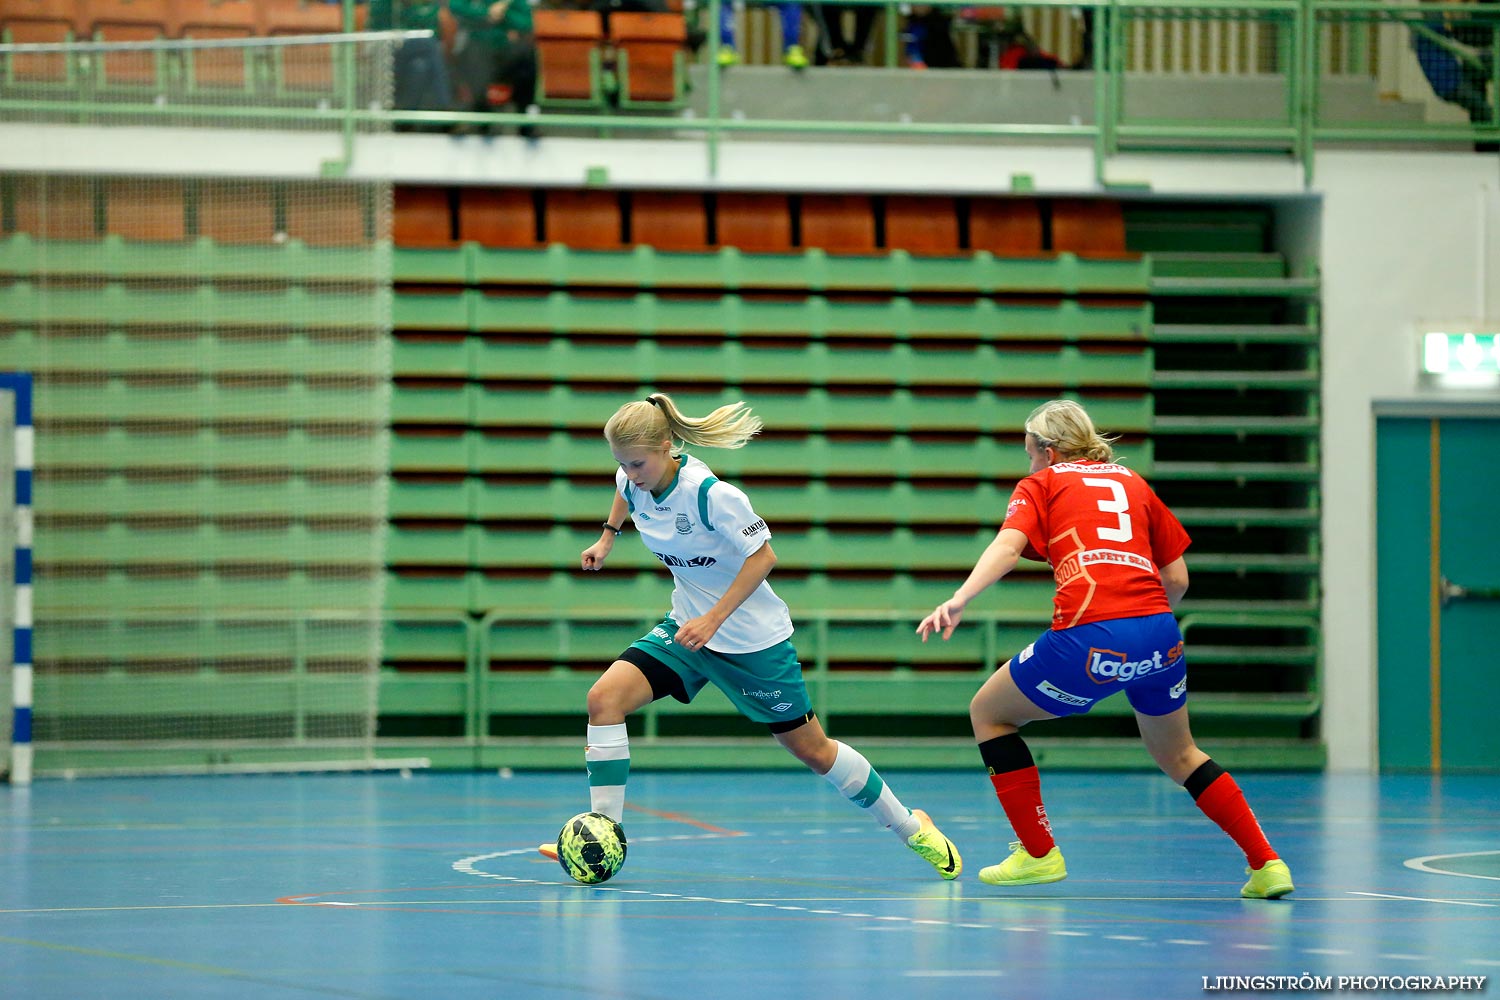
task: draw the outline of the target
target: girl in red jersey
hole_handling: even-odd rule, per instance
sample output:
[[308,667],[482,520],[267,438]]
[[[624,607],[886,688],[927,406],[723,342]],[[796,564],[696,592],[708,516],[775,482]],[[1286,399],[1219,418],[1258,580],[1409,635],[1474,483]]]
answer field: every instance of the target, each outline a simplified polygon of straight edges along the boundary
[[1049,561],[1057,583],[1052,628],[992,675],[972,699],[969,716],[999,801],[1020,841],[1005,862],[981,870],[980,881],[1001,886],[1056,882],[1067,876],[1041,797],[1038,770],[1017,729],[1029,722],[1087,712],[1095,702],[1123,690],[1135,713],[1142,738],[1153,759],[1246,854],[1249,879],[1240,891],[1246,898],[1275,898],[1294,891],[1288,868],[1271,847],[1234,779],[1193,743],[1186,704],[1186,661],[1183,639],[1172,611],[1189,587],[1184,553],[1191,541],[1179,521],[1139,476],[1113,461],[1112,440],[1099,435],[1085,409],[1073,401],[1055,400],[1038,407],[1025,421],[1025,444],[1031,471],[1012,495],[1002,527],[957,591],[920,622],[917,631],[924,643],[933,632],[950,639],[969,601],[1012,571],[1021,557]]

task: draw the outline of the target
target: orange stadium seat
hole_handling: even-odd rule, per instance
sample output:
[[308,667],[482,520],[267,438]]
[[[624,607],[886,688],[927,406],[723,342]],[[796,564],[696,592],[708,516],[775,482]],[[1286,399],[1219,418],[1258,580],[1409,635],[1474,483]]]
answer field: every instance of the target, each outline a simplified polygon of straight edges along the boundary
[[885,202],[885,241],[888,249],[900,249],[914,254],[935,255],[953,255],[959,253],[959,230],[955,199],[943,197],[891,196]]
[[274,191],[268,182],[209,182],[202,183],[197,196],[197,234],[223,244],[268,244],[273,242],[277,231]]
[[1042,220],[1039,205],[1035,200],[1016,198],[976,198],[971,202],[969,216],[969,233],[970,249],[987,251],[1000,256],[1034,256],[1043,252]]
[[[342,5],[299,0],[261,0],[261,34],[271,37],[285,37],[314,34],[337,34],[343,31]],[[325,44],[289,46],[277,53],[277,79],[280,87],[287,90],[330,91],[334,84],[333,46]],[[367,10],[367,5],[356,8],[362,12]]]
[[676,103],[682,99],[685,86],[685,56],[686,32],[684,15],[672,13],[622,12],[613,12],[609,20],[609,40],[616,50],[621,89],[620,100],[622,105],[642,103]]
[[92,178],[57,177],[43,178],[23,175],[15,179],[14,196],[16,230],[33,236],[61,240],[97,240],[96,183]]
[[614,249],[621,246],[621,216],[619,194],[612,190],[553,189],[546,191],[544,225],[546,242],[563,244],[573,249]]
[[338,33],[343,30],[342,4],[319,2],[312,0],[260,0],[258,5],[261,12],[260,33],[269,36]]
[[[255,37],[259,31],[259,12],[253,0],[176,0],[174,35],[188,39],[230,39]],[[224,49],[212,52],[189,52],[187,64],[190,84],[197,87],[243,89],[251,85],[245,50]]]
[[662,250],[702,251],[708,248],[708,219],[703,195],[697,193],[640,191],[631,195],[631,230],[632,242]]
[[[0,41],[16,44],[40,44],[72,41],[80,37],[78,3],[73,0],[0,0]],[[14,55],[10,58],[9,75],[18,82],[59,83],[69,80],[70,61],[65,54]]]
[[537,216],[534,198],[530,190],[465,187],[459,190],[458,238],[462,242],[475,242],[483,246],[495,248],[529,248],[537,245]]
[[287,235],[312,247],[348,247],[365,245],[368,241],[366,222],[366,188],[359,185],[336,186],[320,185],[307,188],[293,184],[286,187],[285,219]]
[[600,53],[604,38],[602,16],[598,11],[538,9],[532,13],[539,67],[539,100],[546,102],[573,105],[603,105],[600,67]]
[[784,194],[738,193],[720,193],[715,198],[715,242],[721,247],[733,247],[750,252],[789,252],[792,248],[792,233],[789,197]]
[[186,215],[185,184],[179,180],[159,179],[141,180],[113,178],[105,181],[105,215],[107,232],[127,239],[145,241],[183,241],[186,237]]
[[1059,199],[1052,203],[1052,250],[1059,252],[1072,252],[1080,256],[1121,256],[1127,253],[1122,207],[1118,201],[1103,199]]
[[[84,0],[83,16],[88,23],[88,34],[93,40],[111,42],[140,42],[166,38],[174,19],[168,0]],[[166,59],[165,52],[109,52],[98,57],[100,83],[113,86],[156,86],[162,77]]]
[[448,247],[454,244],[448,189],[441,187],[417,186],[398,186],[394,192],[393,241],[397,247],[423,248]]
[[871,197],[864,195],[805,195],[801,201],[801,245],[805,248],[820,248],[830,252],[853,253],[874,253],[876,248],[875,221]]
[[86,26],[79,23],[81,17],[80,0],[0,0],[0,26],[8,26],[21,23],[46,26],[47,33],[45,41],[51,42],[67,41],[69,33],[78,38]]

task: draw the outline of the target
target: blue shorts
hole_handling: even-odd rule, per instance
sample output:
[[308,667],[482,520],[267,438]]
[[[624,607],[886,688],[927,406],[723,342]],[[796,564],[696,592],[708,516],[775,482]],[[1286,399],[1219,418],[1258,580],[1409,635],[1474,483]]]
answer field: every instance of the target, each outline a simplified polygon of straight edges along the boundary
[[1011,676],[1026,697],[1048,713],[1061,716],[1087,713],[1095,703],[1123,690],[1134,711],[1151,716],[1167,715],[1186,704],[1186,661],[1183,636],[1172,613],[1162,613],[1150,616],[1099,621],[1061,630],[1049,630],[1010,661]]

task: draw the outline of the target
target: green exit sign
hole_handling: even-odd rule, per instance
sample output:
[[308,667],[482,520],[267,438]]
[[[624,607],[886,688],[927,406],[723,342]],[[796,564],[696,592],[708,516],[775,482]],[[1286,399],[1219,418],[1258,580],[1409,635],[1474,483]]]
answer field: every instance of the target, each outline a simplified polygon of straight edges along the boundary
[[1500,333],[1456,333],[1428,332],[1423,337],[1423,371],[1429,374],[1500,374]]

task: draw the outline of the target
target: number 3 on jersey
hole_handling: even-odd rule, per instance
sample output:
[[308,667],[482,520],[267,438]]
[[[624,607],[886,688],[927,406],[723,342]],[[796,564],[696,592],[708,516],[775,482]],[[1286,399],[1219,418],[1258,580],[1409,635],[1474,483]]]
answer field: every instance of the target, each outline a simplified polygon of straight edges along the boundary
[[1129,504],[1123,485],[1114,480],[1090,477],[1081,479],[1084,485],[1106,489],[1111,495],[1111,499],[1102,499],[1097,502],[1098,509],[1105,513],[1115,514],[1117,518],[1117,527],[1098,527],[1097,532],[1100,539],[1105,541],[1126,542],[1132,538],[1131,516],[1127,513]]

